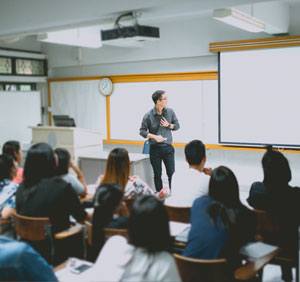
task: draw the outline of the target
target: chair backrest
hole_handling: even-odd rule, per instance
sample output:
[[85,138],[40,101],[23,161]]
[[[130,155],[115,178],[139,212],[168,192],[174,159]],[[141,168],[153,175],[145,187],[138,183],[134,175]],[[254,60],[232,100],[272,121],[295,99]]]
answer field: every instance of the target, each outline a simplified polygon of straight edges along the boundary
[[109,239],[111,237],[115,235],[120,235],[126,238],[128,238],[128,230],[126,229],[110,228],[106,228],[102,229],[104,230],[105,241]]
[[45,231],[45,227],[50,225],[50,223],[49,218],[45,218],[31,217],[20,215],[15,212],[13,213],[14,223],[14,227],[17,235],[18,235],[23,239],[32,241],[36,241],[45,240],[46,238]]
[[85,225],[87,229],[88,239],[87,241],[89,246],[92,246],[92,223],[88,221],[85,221]]
[[262,210],[253,210],[257,220],[256,231],[256,233],[262,236],[264,241],[268,243],[272,243],[274,244],[278,238],[280,230],[280,225],[277,218],[270,213]]
[[[128,230],[126,229],[108,228],[104,228],[104,233],[105,241],[111,237],[112,236],[116,235],[120,235],[125,237],[128,238]],[[87,228],[88,238],[88,245],[91,246],[92,246],[92,229],[93,225],[88,221],[86,221],[85,224]]]
[[179,207],[164,205],[168,214],[170,222],[171,221],[186,223],[190,223],[190,207]]
[[130,214],[133,208],[133,204],[135,200],[135,198],[132,198],[128,199],[124,199],[125,202],[128,210],[129,212]]
[[177,254],[173,254],[181,277],[183,281],[199,281],[208,282],[206,281],[215,282],[228,281],[228,273],[226,259],[218,259],[212,260],[198,259],[188,258]]

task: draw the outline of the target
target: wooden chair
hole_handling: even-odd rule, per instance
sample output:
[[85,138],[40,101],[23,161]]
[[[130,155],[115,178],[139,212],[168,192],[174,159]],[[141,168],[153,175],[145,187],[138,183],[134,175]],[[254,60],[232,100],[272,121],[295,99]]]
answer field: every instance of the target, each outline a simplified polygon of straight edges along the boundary
[[128,199],[124,199],[125,202],[128,210],[129,212],[130,214],[133,208],[133,204],[135,200],[135,198],[132,198]]
[[40,242],[42,246],[48,244],[48,249],[50,249],[50,254],[44,254],[47,260],[53,263],[55,255],[55,248],[54,239],[59,240],[65,239],[73,236],[80,233],[84,230],[81,224],[72,225],[69,229],[63,231],[55,234],[53,234],[51,230],[51,226],[49,218],[45,218],[31,217],[20,215],[15,212],[13,214],[14,226],[16,234],[23,240],[27,241],[32,242],[33,246],[38,246]]
[[[257,220],[256,233],[260,235],[264,243],[268,243],[274,245],[279,245],[280,236],[281,228],[279,221],[275,216],[268,212],[261,210],[253,210]],[[297,280],[299,275],[298,268],[297,257],[291,255],[287,253],[285,249],[281,249],[281,250],[269,263],[283,266],[283,265],[291,267],[296,267],[297,271],[296,270]]]
[[108,228],[104,228],[105,240],[107,240],[111,237],[115,235],[120,235],[126,238],[128,238],[128,230],[126,229],[109,228]]
[[173,254],[177,264],[180,275],[183,281],[200,281],[207,282],[205,281],[215,282],[232,281],[232,279],[242,281],[259,281],[260,277],[256,278],[256,274],[258,274],[269,261],[277,255],[280,250],[278,249],[263,257],[256,260],[250,261],[235,270],[234,273],[230,273],[226,259],[212,259],[212,260],[188,258],[177,254]]
[[12,223],[10,218],[6,219],[4,219],[0,218],[0,233],[1,235],[4,231],[6,226],[11,226]]
[[172,221],[184,223],[190,223],[190,207],[178,207],[166,205],[164,205],[168,214],[170,222],[171,221]]
[[181,277],[183,281],[191,281],[208,282],[206,281],[214,282],[229,281],[225,279],[229,276],[226,274],[227,269],[227,264],[226,259],[207,260],[199,259],[188,258],[177,254],[173,254]]
[[[126,229],[108,228],[104,228],[104,231],[105,241],[111,237],[111,236],[118,235],[125,236],[123,237],[128,238],[128,230]],[[86,220],[85,225],[87,229],[88,239],[88,244],[91,248],[92,246],[92,226],[93,226],[88,220],[87,222]]]

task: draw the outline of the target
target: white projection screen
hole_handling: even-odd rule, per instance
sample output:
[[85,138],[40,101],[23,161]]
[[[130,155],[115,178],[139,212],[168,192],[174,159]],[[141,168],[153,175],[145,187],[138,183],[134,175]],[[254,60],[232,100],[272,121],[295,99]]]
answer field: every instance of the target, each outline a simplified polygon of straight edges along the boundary
[[245,51],[225,52],[220,53],[219,62],[219,143],[223,144],[244,145],[262,145],[271,144],[275,146],[290,147],[300,147],[300,59],[300,47],[283,48]]

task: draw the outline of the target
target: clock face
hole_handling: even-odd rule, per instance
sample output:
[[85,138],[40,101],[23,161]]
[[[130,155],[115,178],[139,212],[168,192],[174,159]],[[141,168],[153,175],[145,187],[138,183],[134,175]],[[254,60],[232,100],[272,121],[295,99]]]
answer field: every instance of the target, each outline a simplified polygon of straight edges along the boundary
[[99,85],[99,89],[100,93],[106,96],[111,94],[113,90],[113,86],[112,81],[108,78],[104,78],[100,80]]

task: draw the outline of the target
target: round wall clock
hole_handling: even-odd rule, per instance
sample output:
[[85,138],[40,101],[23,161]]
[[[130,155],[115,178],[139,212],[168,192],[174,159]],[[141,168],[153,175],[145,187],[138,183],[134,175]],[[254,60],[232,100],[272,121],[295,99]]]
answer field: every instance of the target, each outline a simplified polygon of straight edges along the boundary
[[99,91],[101,94],[106,96],[111,94],[113,90],[113,85],[112,81],[108,78],[102,78],[99,83]]

